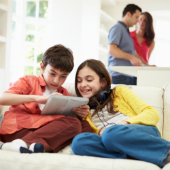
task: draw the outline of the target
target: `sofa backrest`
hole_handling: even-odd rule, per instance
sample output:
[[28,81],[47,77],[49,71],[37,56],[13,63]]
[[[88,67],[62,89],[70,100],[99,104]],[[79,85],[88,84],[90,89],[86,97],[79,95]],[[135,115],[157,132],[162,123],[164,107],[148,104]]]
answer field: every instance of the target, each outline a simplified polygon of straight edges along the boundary
[[[156,87],[152,87],[134,86],[129,85],[126,87],[128,87],[138,96],[147,103],[152,106],[156,109],[158,110],[160,116],[160,120],[157,125],[161,132],[162,134],[163,132],[163,95],[164,91],[163,88]],[[75,86],[74,83],[67,83],[63,85],[66,89],[67,89],[71,96],[76,96],[75,90]],[[112,84],[111,88],[112,88],[116,87],[116,85]],[[169,104],[169,111],[170,109],[170,102]],[[170,99],[170,94],[169,97]],[[170,133],[170,130],[169,131]]]
[[[163,90],[163,88],[155,87],[151,87],[133,86],[130,85],[126,87],[128,87],[137,95],[143,100],[147,103],[152,106],[156,109],[158,110],[160,116],[160,120],[157,125],[163,135],[163,138],[169,141],[170,141],[170,116],[168,116],[168,114],[170,115],[170,84],[167,84]],[[76,96],[74,83],[66,83],[62,86],[65,87],[67,89],[71,96]],[[0,113],[1,119],[3,115],[9,108],[9,106],[4,106],[1,108],[0,106]],[[111,88],[113,88],[117,86],[112,84]],[[165,89],[165,93],[164,93],[164,89]],[[164,95],[163,97],[163,93]],[[166,102],[163,102],[164,101]]]

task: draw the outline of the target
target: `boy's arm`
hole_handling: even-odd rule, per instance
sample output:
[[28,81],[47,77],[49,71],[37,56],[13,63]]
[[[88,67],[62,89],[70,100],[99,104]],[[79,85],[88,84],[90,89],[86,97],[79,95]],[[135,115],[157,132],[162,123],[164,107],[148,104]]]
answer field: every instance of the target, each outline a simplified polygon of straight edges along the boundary
[[[29,76],[25,76],[20,78],[6,91],[0,97],[0,105],[17,105],[30,102],[37,102],[43,104],[45,104],[48,98],[48,96],[34,95],[29,95],[31,91],[30,85],[30,81]],[[33,83],[37,83],[35,80]]]
[[[22,95],[18,94],[6,93],[7,92],[3,93],[0,97],[0,105],[17,105],[30,102],[36,102],[40,104],[45,104],[50,96],[49,94],[48,96],[34,95]],[[52,95],[63,95],[60,93],[55,92],[50,95]]]
[[32,95],[23,95],[17,94],[7,93],[3,93],[0,97],[0,105],[17,105],[30,102],[35,102],[43,104],[45,104],[49,97],[50,96],[46,96]]

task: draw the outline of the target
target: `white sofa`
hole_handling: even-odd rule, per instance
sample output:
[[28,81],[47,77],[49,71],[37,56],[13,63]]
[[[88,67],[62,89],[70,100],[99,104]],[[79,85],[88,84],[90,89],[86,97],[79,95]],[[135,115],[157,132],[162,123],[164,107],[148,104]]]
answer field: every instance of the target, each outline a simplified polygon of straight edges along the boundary
[[[22,154],[14,152],[0,150],[0,170],[80,170],[78,169],[85,170],[160,170],[161,168],[154,164],[142,161],[125,159],[113,159],[93,157],[73,155],[70,146],[69,146],[56,153],[48,153],[26,154]],[[170,141],[170,84],[166,84],[163,88],[153,87],[128,86],[132,91],[149,104],[157,109],[160,115],[160,120],[158,126],[163,134],[163,138]],[[74,84],[65,84],[64,87],[66,87],[71,95],[75,96]],[[10,107],[6,106],[0,106],[0,110],[1,118],[4,113]],[[170,170],[170,163],[164,166],[163,170]],[[112,85],[112,89],[113,87],[116,85]]]

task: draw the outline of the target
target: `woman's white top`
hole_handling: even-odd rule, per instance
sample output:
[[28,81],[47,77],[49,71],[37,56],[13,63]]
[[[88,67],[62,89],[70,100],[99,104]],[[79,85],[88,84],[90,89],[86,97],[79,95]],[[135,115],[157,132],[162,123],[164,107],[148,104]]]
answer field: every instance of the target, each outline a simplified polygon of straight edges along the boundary
[[[43,96],[47,96],[53,93],[54,92],[58,92],[58,90],[49,90],[49,89],[46,85],[46,90],[44,91]],[[39,104],[39,107],[41,111],[42,111],[45,105],[46,104]]]
[[91,115],[91,119],[94,125],[99,129],[100,129],[106,126],[106,128],[107,128],[116,124],[120,122],[129,118],[131,117],[125,115],[120,112],[114,113],[116,114],[112,113],[109,113],[107,110],[107,106],[106,106],[102,109],[103,110],[97,113],[93,116],[92,116],[95,110],[93,109],[90,110]]

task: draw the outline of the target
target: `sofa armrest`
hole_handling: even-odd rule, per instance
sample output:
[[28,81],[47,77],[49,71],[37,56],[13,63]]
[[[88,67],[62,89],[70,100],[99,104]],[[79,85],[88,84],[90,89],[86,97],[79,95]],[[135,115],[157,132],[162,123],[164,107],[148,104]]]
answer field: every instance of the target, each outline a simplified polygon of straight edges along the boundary
[[163,133],[164,139],[168,140],[169,142],[170,140],[170,83],[169,83],[165,85],[164,88],[164,124]]
[[0,105],[0,115],[4,115],[5,112],[8,111],[10,106],[4,106]]
[[2,106],[0,104],[0,116],[2,111]]
[[4,117],[4,113],[9,110],[9,107],[11,106],[4,106],[0,105],[0,127],[2,122],[2,121]]

